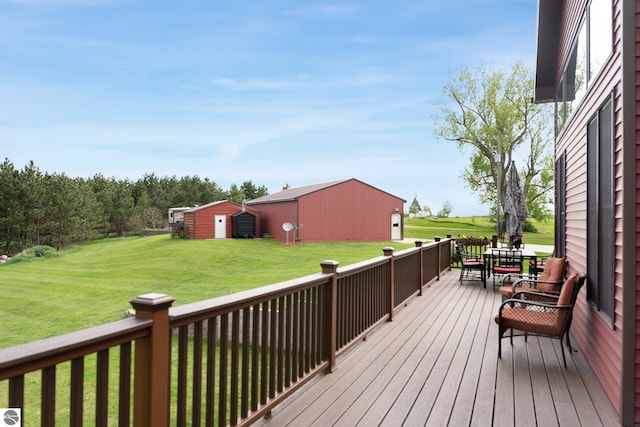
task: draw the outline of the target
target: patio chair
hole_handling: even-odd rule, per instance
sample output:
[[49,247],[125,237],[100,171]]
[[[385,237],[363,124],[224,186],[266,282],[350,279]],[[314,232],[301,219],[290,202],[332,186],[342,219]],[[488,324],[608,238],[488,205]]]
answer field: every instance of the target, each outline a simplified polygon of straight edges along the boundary
[[493,249],[491,259],[491,273],[493,276],[493,287],[495,292],[496,282],[496,276],[503,276],[502,282],[504,285],[504,277],[511,274],[522,274],[523,270],[523,256],[521,250],[497,249]]
[[529,273],[533,275],[536,275],[543,272],[545,263],[547,259],[556,257],[555,251],[555,247],[554,249],[549,257],[543,257],[535,260],[531,259],[529,265]]
[[550,257],[545,264],[544,269],[539,276],[520,274],[510,274],[505,277],[505,282],[510,282],[510,285],[501,286],[498,291],[503,295],[503,300],[511,298],[514,293],[521,291],[530,290],[549,293],[559,293],[568,270],[568,262],[563,258]]
[[[512,298],[505,301],[501,304],[498,315],[496,315],[495,320],[499,327],[498,348],[498,358],[501,358],[501,343],[508,330],[511,345],[513,345],[513,336],[524,336],[526,341],[528,335],[549,337],[559,339],[565,368],[567,368],[566,358],[562,341],[566,336],[566,344],[570,352],[572,351],[569,333],[571,324],[573,308],[579,292],[585,281],[586,276],[573,272],[562,286],[560,294],[551,294],[533,291],[523,291],[515,293]],[[539,301],[540,297],[544,298],[547,302]]]
[[458,244],[455,248],[461,264],[461,271],[459,279],[461,285],[464,280],[470,277],[473,279],[479,279],[486,289],[486,267],[482,255],[470,252],[465,249],[464,245]]

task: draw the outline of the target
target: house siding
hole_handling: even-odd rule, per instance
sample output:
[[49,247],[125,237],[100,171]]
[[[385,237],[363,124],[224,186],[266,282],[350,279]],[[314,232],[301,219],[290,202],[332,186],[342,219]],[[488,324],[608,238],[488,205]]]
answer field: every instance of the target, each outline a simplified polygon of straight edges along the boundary
[[[614,40],[613,55],[591,84],[585,97],[568,122],[556,142],[556,159],[565,152],[566,164],[566,255],[572,271],[587,272],[587,244],[587,125],[601,106],[613,93],[614,129],[614,154],[615,246],[614,315],[612,320],[602,316],[592,304],[587,301],[585,289],[577,300],[571,333],[595,372],[616,410],[620,412],[622,361],[622,260],[624,249],[622,245],[622,150],[623,146],[621,104],[621,2],[615,0],[614,5]],[[558,81],[571,49],[587,3],[585,0],[564,1],[561,37]]]
[[[634,191],[635,197],[635,236],[636,248],[640,247],[640,195],[638,191],[640,186],[640,95],[640,6],[636,0],[635,5],[635,43],[634,47],[635,57],[635,79],[634,83],[635,91],[635,141],[627,141],[628,147],[620,147],[620,149],[633,150],[635,162],[635,187]],[[638,301],[638,295],[640,295],[640,251],[635,250],[635,276],[636,292],[635,329],[636,333],[635,346],[635,385],[634,396],[635,405],[634,422],[640,425],[640,312],[640,301]],[[621,22],[621,17],[616,20]]]

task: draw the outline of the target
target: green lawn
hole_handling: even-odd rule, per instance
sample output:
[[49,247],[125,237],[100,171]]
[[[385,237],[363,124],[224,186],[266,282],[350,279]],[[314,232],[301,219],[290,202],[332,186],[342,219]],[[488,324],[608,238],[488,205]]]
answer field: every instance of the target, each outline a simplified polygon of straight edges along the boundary
[[[471,236],[484,236],[489,238],[496,233],[495,221],[487,217],[466,217],[462,218],[414,218],[405,220],[405,237],[429,239],[433,239],[436,235],[445,238],[447,234],[451,234],[453,238],[464,235]],[[533,244],[554,245],[554,224],[552,220],[540,222],[530,219],[538,231],[537,233],[529,233],[525,232],[523,236],[523,242]]]
[[[382,255],[382,248],[388,245],[400,250],[414,245],[396,242],[339,242],[286,245],[276,240],[183,240],[160,236],[100,240],[81,244],[61,252],[46,252],[44,257],[26,256],[22,262],[13,262],[0,266],[0,292],[2,323],[0,330],[0,348],[7,347],[120,319],[130,307],[129,301],[138,295],[151,292],[165,293],[177,299],[174,305],[180,305],[320,272],[320,262],[327,259],[336,260],[343,266]],[[405,222],[405,237],[431,239],[435,236],[457,235],[492,236],[496,227],[486,216],[473,218],[411,219]],[[552,224],[535,224],[541,233],[525,234],[524,241],[530,243],[553,244]]]
[[395,242],[347,243],[322,243],[287,245],[275,240],[192,240],[172,239],[166,236],[159,236],[101,240],[79,245],[53,256],[46,255],[41,258],[30,257],[24,262],[9,263],[0,267],[0,299],[3,303],[0,333],[0,348],[11,346],[120,319],[130,307],[129,301],[138,295],[150,292],[164,293],[176,298],[176,306],[320,272],[320,263],[327,259],[337,260],[342,266],[382,255],[382,248],[390,245],[400,250],[413,245]]

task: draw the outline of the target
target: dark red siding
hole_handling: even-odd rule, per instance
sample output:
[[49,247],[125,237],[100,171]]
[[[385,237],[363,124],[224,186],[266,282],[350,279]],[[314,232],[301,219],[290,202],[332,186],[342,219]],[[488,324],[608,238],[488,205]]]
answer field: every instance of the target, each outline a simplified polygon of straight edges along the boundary
[[[256,205],[255,208],[260,211],[261,217],[261,227],[262,233],[268,233],[276,240],[286,241],[286,233],[281,226],[285,223],[298,224],[298,216],[297,218],[298,204],[297,200],[284,202],[263,204]],[[289,231],[289,241],[295,240],[295,231]]]
[[[617,0],[613,2],[614,12],[614,52],[610,60],[591,83],[585,96],[556,141],[556,156],[565,155],[566,161],[566,255],[572,271],[587,272],[586,248],[588,244],[587,237],[587,125],[603,102],[614,93],[614,118],[616,151],[615,155],[616,193],[616,248],[615,299],[613,327],[610,320],[602,317],[587,300],[584,289],[577,301],[571,331],[581,350],[585,355],[616,409],[620,411],[622,364],[622,251],[622,152],[621,86],[622,77],[621,64],[621,35],[620,14],[621,2]],[[568,1],[564,0],[558,78],[569,53],[587,2],[583,0]],[[640,399],[636,398],[636,408],[640,408]],[[636,346],[640,348],[640,340]],[[640,421],[636,414],[636,422]]]
[[[232,215],[242,211],[242,206],[236,203],[228,201],[216,202],[184,212],[184,222],[189,234],[190,238],[199,239],[215,239],[215,219],[216,215],[224,215],[226,218],[226,238],[231,238],[232,234]],[[261,228],[260,215],[256,210],[247,208],[247,211],[256,216],[256,233],[253,237],[259,237]]]
[[354,179],[343,183],[300,198],[300,221],[303,226],[300,232],[302,239],[308,241],[376,241],[391,240],[391,215],[395,212],[402,213],[404,201]]
[[[282,224],[288,221],[299,228],[289,233],[290,242],[297,237],[302,241],[376,241],[392,240],[392,227],[391,216],[395,213],[402,217],[404,200],[355,179],[350,179],[300,196],[293,200],[258,203],[251,205],[261,212],[263,231],[271,234],[274,238],[284,241],[286,237]],[[400,220],[400,238],[403,237],[402,223]]]

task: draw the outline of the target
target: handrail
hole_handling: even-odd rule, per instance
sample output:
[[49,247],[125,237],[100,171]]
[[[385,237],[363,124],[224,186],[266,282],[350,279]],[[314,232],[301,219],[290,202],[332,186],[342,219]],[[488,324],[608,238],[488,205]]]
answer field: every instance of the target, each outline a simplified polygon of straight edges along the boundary
[[[71,361],[69,418],[72,425],[84,418],[85,357],[96,353],[97,369],[92,383],[96,383],[95,408],[95,425],[108,425],[108,406],[117,407],[120,425],[146,425],[187,424],[190,418],[193,424],[241,425],[254,422],[318,374],[336,370],[336,358],[384,321],[392,321],[394,312],[413,298],[451,266],[451,239],[446,239],[396,252],[390,247],[384,248],[382,256],[342,267],[335,261],[324,261],[319,273],[233,294],[173,307],[173,298],[162,294],[145,294],[130,301],[137,316],[99,326],[0,350],[0,381],[9,381],[8,405],[0,400],[0,407],[25,404],[25,374],[36,371],[42,372],[41,424],[57,424],[56,414],[56,365]],[[114,369],[119,373],[118,404],[109,405],[109,350],[119,346],[119,365]]]
[[169,316],[173,327],[178,327],[184,324],[201,320],[228,312],[238,310],[249,307],[265,300],[276,298],[326,282],[331,275],[320,273],[314,274],[278,283],[214,298],[197,302],[186,304],[180,306],[172,307],[169,312]]
[[15,376],[24,374],[113,347],[128,342],[147,336],[152,321],[134,318],[125,319],[58,336],[47,338],[0,350],[0,380],[4,380]]

